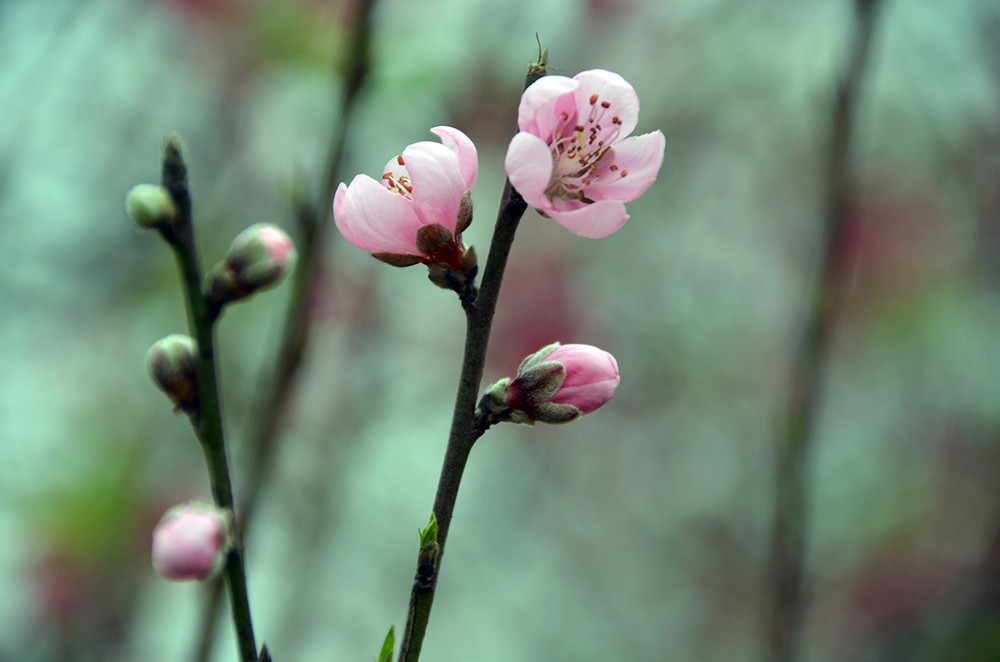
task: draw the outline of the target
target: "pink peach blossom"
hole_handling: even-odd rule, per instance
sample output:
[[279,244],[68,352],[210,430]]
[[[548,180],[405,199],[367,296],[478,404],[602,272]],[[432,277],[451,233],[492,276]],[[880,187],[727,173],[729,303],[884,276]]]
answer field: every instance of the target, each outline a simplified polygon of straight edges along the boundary
[[505,161],[505,168],[511,183],[529,205],[574,233],[589,238],[605,238],[620,229],[628,219],[625,204],[641,196],[655,181],[663,160],[665,137],[661,131],[629,137],[638,123],[639,101],[633,87],[618,74],[603,70],[588,70],[570,78],[562,76],[545,76],[526,89],[520,102],[518,120],[520,131],[510,142]]
[[348,186],[341,182],[336,192],[333,205],[336,226],[350,243],[368,252],[423,256],[417,245],[417,233],[423,227],[436,224],[444,227],[454,235],[460,235],[461,228],[456,229],[463,198],[475,186],[478,170],[477,151],[471,140],[462,132],[452,127],[440,126],[430,130],[443,141],[439,143],[424,141],[412,144],[405,148],[401,155],[389,161],[379,182],[366,175],[357,175]]
[[154,529],[151,554],[153,567],[157,573],[166,579],[175,581],[194,580],[203,581],[211,578],[223,567],[229,547],[228,520],[224,512],[206,503],[193,501],[173,507],[163,517]]

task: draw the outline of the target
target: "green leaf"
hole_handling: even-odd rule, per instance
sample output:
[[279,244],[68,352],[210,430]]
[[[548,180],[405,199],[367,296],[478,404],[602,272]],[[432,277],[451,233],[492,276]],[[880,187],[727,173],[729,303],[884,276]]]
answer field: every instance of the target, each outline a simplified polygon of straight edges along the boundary
[[438,525],[435,513],[432,512],[427,527],[423,529],[419,530],[420,542],[421,549],[428,545],[437,543]]
[[394,651],[394,626],[390,626],[378,655],[375,659],[375,662],[392,662]]

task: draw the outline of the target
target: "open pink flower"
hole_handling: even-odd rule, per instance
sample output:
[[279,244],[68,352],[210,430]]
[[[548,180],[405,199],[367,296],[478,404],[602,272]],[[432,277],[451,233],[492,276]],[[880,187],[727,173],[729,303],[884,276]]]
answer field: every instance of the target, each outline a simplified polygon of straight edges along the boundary
[[605,70],[590,70],[578,74],[571,79],[563,76],[545,76],[527,88],[521,99],[518,118],[520,131],[510,142],[505,161],[505,168],[511,183],[528,204],[576,234],[590,238],[606,237],[620,229],[629,218],[624,204],[641,196],[656,179],[663,160],[665,138],[661,130],[628,138],[638,121],[639,100],[632,86],[619,75]]
[[[463,133],[455,128],[441,126],[430,129],[443,143],[424,141],[411,144],[398,156],[388,162],[379,182],[366,175],[357,175],[348,186],[341,182],[336,192],[333,205],[336,226],[350,243],[371,253],[414,257],[410,263],[417,263],[430,252],[452,242],[460,249],[460,235],[466,224],[459,218],[472,213],[468,196],[476,182],[478,170],[477,150],[471,140]],[[418,237],[422,230],[432,226],[440,226],[425,232]]]

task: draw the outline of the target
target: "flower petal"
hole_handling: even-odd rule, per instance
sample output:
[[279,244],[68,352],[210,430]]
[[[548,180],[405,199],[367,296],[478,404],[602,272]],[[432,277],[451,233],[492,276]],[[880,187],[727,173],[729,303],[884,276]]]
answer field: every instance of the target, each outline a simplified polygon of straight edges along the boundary
[[558,348],[549,355],[551,361],[562,363],[566,371],[566,377],[557,393],[551,398],[551,402],[574,405],[583,414],[591,412],[605,404],[611,399],[620,383],[620,376],[617,362],[613,355],[591,345],[567,344]]
[[444,145],[453,151],[457,157],[462,178],[465,184],[466,190],[472,190],[476,183],[478,171],[478,163],[477,150],[473,142],[461,131],[452,127],[444,126],[431,128],[431,132],[438,136]]
[[394,193],[367,175],[357,175],[348,186],[341,183],[334,197],[334,212],[336,227],[350,243],[368,252],[389,252],[419,255],[415,245],[416,232],[422,224],[414,211],[412,202],[400,194]]
[[621,228],[629,218],[623,203],[619,201],[605,200],[586,205],[570,211],[558,211],[550,209],[544,210],[549,217],[575,234],[585,237],[595,239],[607,237]]
[[639,99],[633,87],[617,73],[599,69],[582,72],[573,77],[580,84],[576,92],[576,101],[580,117],[587,117],[591,110],[590,100],[594,94],[603,102],[610,104],[607,112],[621,120],[619,128],[619,138],[623,138],[631,134],[637,124],[639,112]]
[[543,139],[530,133],[522,132],[515,135],[509,145],[505,159],[505,169],[512,185],[530,206],[546,211],[552,208],[552,203],[545,195],[545,191],[549,185],[553,170],[552,156],[549,147]]
[[438,223],[452,231],[455,230],[462,197],[467,190],[461,175],[458,158],[452,150],[442,144],[424,141],[408,145],[402,155],[412,183],[413,206],[423,225]]
[[[602,159],[598,174],[593,183],[586,191],[588,197],[593,200],[617,200],[623,202],[629,202],[641,196],[652,184],[656,179],[664,158],[665,138],[661,131],[654,132],[628,138],[614,145]],[[613,172],[611,166],[616,167]]]
[[[521,131],[538,136],[548,143],[556,129],[562,123],[568,121],[575,123],[576,102],[573,94],[580,84],[566,76],[544,76],[528,87],[522,95],[518,111],[518,125]],[[561,113],[566,113],[568,120],[562,120]]]

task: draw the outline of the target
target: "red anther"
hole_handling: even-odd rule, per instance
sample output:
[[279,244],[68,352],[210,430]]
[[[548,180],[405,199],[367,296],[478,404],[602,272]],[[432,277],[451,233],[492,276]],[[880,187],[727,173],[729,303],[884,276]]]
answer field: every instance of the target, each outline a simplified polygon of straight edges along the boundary
[[577,124],[574,128],[575,131],[577,132],[581,132],[584,130],[584,126],[579,124]]
[[405,166],[403,158],[401,155],[397,157],[397,163],[401,166]]
[[599,98],[597,94],[592,94],[589,99],[590,104],[592,105],[596,104],[596,103],[598,99]]
[[609,108],[611,104],[607,101],[603,101],[601,104],[602,108],[607,109]]
[[621,177],[624,177],[628,175],[628,171],[627,169],[623,169],[621,172]]
[[387,172],[382,175],[382,177],[383,179],[392,180],[392,174],[391,172]]

